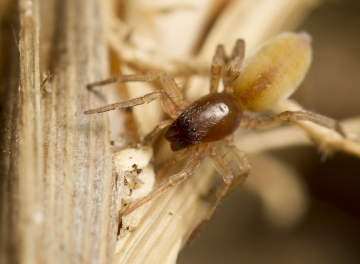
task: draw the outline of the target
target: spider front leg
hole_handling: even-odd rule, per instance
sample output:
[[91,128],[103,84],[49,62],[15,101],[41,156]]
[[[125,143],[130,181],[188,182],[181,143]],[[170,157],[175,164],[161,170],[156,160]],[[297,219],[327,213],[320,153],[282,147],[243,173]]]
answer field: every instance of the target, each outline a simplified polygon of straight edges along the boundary
[[241,127],[248,127],[254,129],[267,129],[282,125],[282,124],[291,122],[300,121],[309,121],[327,128],[332,129],[341,135],[341,136],[346,137],[346,135],[341,126],[337,121],[328,117],[309,111],[304,110],[302,111],[286,111],[276,115],[277,116],[261,119],[259,119],[247,116],[243,116],[243,118],[240,124]]
[[189,104],[189,103],[183,100],[183,96],[181,91],[170,74],[161,72],[147,72],[149,73],[126,75],[122,75],[114,76],[108,79],[88,84],[87,87],[90,90],[97,86],[101,86],[117,82],[149,82],[160,81],[165,87],[166,91],[161,90],[151,93],[145,95],[137,98],[119,102],[119,103],[112,104],[96,109],[89,110],[84,113],[87,114],[100,113],[108,111],[122,108],[126,108],[135,106],[150,102],[156,99],[160,99],[163,100],[164,106],[166,111],[172,118],[176,118]]
[[243,40],[239,39],[236,43],[231,57],[232,61],[232,63],[227,73],[226,78],[223,79],[224,83],[225,91],[230,94],[232,94],[234,89],[233,86],[235,81],[239,76],[241,72],[244,63],[245,49],[245,44]]
[[152,191],[146,196],[137,201],[130,206],[121,216],[125,216],[129,214],[135,210],[149,201],[157,197],[172,187],[178,184],[193,174],[193,173],[200,163],[201,159],[200,159],[202,154],[205,150],[207,146],[205,144],[194,147],[193,152],[189,160],[183,169],[179,173],[175,174],[170,177],[165,181],[160,184]]
[[161,99],[163,102],[165,109],[165,110],[171,117],[175,117],[181,112],[175,104],[171,97],[164,90],[160,90],[160,91],[153,92],[137,98],[126,100],[111,104],[95,109],[88,110],[83,113],[86,114],[90,114],[101,113],[109,111],[118,109],[122,109],[132,107],[139,105],[145,104],[157,99]]
[[222,158],[217,153],[217,145],[218,144],[214,143],[210,150],[210,157],[213,164],[216,170],[221,174],[223,182],[219,188],[215,192],[213,196],[210,204],[210,208],[208,212],[204,218],[192,232],[188,238],[188,242],[190,242],[195,238],[198,233],[209,221],[214,213],[216,208],[223,197],[237,187],[243,183],[249,174],[250,170],[250,166],[245,156],[239,155],[238,151],[234,146],[230,146],[230,151],[234,154],[235,162],[241,164],[238,167],[240,170],[239,174],[235,175],[235,177]]
[[144,142],[150,144],[152,144],[156,139],[159,135],[163,129],[170,125],[173,121],[174,120],[165,120],[161,122],[155,127],[155,128],[144,137]]

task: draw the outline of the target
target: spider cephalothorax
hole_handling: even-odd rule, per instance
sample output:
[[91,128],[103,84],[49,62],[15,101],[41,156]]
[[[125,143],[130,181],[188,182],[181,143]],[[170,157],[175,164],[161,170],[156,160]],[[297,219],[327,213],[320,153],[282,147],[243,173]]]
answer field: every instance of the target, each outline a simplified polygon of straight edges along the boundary
[[168,128],[165,134],[165,138],[170,142],[172,151],[177,151],[191,146],[220,140],[234,132],[239,127],[241,115],[241,110],[236,101],[232,96],[224,92],[220,93],[213,93],[202,97],[189,106]]

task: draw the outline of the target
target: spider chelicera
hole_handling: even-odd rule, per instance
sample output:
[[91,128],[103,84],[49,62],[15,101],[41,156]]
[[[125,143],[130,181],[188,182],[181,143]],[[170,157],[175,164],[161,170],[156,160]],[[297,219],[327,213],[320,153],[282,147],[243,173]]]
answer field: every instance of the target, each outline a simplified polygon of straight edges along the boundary
[[[152,72],[137,74],[115,76],[105,80],[92,83],[86,87],[91,88],[115,82],[146,82],[161,81],[166,90],[159,90],[140,97],[119,102],[96,109],[85,111],[85,114],[101,113],[112,110],[127,108],[148,103],[156,99],[162,99],[164,109],[171,119],[160,122],[144,139],[145,143],[150,143],[166,128],[165,137],[170,143],[171,149],[175,151],[186,150],[174,156],[173,162],[191,155],[186,164],[180,172],[171,176],[160,184],[146,196],[132,204],[122,215],[127,215],[142,205],[189,177],[199,165],[203,153],[207,151],[216,170],[221,174],[223,182],[213,195],[210,208],[206,216],[194,231],[192,237],[208,222],[222,198],[244,182],[250,171],[250,165],[245,155],[234,146],[232,134],[239,127],[255,129],[266,129],[297,120],[306,120],[333,129],[343,136],[346,136],[339,124],[332,119],[309,111],[286,111],[271,117],[258,119],[250,112],[261,112],[269,109],[292,94],[305,76],[311,62],[312,53],[310,43],[310,37],[305,33],[283,33],[267,42],[244,64],[244,40],[237,40],[231,56],[227,59],[222,44],[217,47],[211,66],[210,93],[191,103],[183,99],[182,93],[170,74],[161,72]],[[239,173],[234,175],[222,158],[217,154],[220,140],[224,142],[238,167]],[[218,91],[220,79],[222,79],[224,88],[222,92]],[[226,72],[225,67],[230,63],[230,68]]]

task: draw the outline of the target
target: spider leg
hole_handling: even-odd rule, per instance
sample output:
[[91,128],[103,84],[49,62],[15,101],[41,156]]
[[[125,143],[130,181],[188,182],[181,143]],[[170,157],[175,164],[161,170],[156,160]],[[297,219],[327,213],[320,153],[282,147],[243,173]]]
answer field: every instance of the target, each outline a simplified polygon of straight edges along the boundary
[[[177,115],[183,111],[190,104],[183,99],[183,95],[180,89],[175,82],[174,78],[170,74],[162,72],[149,72],[145,73],[126,75],[117,75],[101,81],[91,83],[87,85],[88,90],[93,90],[94,87],[98,86],[102,86],[113,83],[118,82],[149,82],[160,81],[164,86],[169,98],[173,98],[170,104],[172,109],[169,114],[173,117],[177,117]],[[108,109],[104,111],[109,111]]]
[[139,207],[143,205],[149,201],[160,195],[166,191],[170,188],[178,184],[193,174],[193,173],[200,163],[201,159],[201,155],[206,148],[206,144],[196,146],[193,152],[191,157],[185,166],[179,173],[175,174],[170,177],[165,181],[161,183],[152,191],[146,196],[137,201],[130,206],[121,216],[124,216],[129,214]]
[[176,118],[181,111],[175,104],[173,100],[166,91],[162,90],[160,90],[145,95],[137,98],[126,100],[111,104],[98,108],[85,111],[84,114],[90,114],[101,113],[117,109],[122,109],[144,104],[146,103],[150,103],[152,101],[158,99],[162,99],[165,110],[172,118]]
[[171,74],[163,72],[147,72],[145,73],[134,74],[126,75],[116,75],[104,80],[96,82],[91,83],[87,85],[87,88],[91,90],[94,88],[92,87],[101,86],[117,82],[149,82],[160,81],[165,87],[167,92],[179,100],[183,99],[182,93]]
[[144,137],[144,142],[152,144],[154,140],[158,137],[161,131],[168,126],[174,121],[172,120],[165,120],[161,122],[155,127],[155,128]]
[[226,145],[240,172],[239,174],[235,175],[234,179],[231,184],[228,190],[227,194],[231,193],[231,192],[239,186],[243,184],[249,175],[250,174],[251,166],[247,158],[245,153],[239,150],[233,143],[233,136],[231,136],[225,139]]
[[157,166],[157,167],[162,168],[166,168],[172,165],[177,162],[183,160],[186,156],[187,158],[188,154],[193,150],[190,148],[188,148],[183,151],[179,153],[178,153],[174,156],[173,157],[166,160]]
[[243,59],[244,61],[245,53],[245,43],[243,39],[238,39],[235,44],[231,58],[232,59],[237,58],[235,57],[240,57],[242,61]]
[[276,115],[277,116],[261,119],[261,120],[252,117],[244,116],[240,124],[241,127],[249,127],[255,129],[266,129],[274,127],[281,125],[285,123],[300,121],[309,121],[330,129],[334,130],[342,136],[347,137],[341,126],[336,120],[330,118],[310,111],[303,110],[301,111],[286,111]]
[[218,45],[216,49],[215,54],[212,60],[211,66],[210,91],[212,93],[214,93],[218,91],[219,82],[222,75],[222,70],[225,59],[225,53],[223,45]]
[[[188,148],[183,151],[182,151],[171,158],[167,159],[159,164],[156,165],[156,171],[158,172],[163,170],[163,169],[171,167],[171,165],[175,164],[175,163],[184,159],[191,153],[192,149],[193,148]],[[157,176],[157,180],[161,180],[167,177],[166,176],[165,174],[160,174],[160,172]]]
[[[201,229],[205,226],[212,216],[217,206],[222,198],[236,187],[244,182],[248,175],[250,170],[249,165],[246,158],[244,160],[244,157],[239,155],[236,161],[242,165],[238,167],[243,170],[237,175],[235,177],[222,158],[217,153],[217,144],[215,147],[210,150],[210,157],[214,166],[217,171],[221,174],[223,182],[220,186],[215,192],[213,196],[210,204],[210,208],[203,220],[202,220],[189,236],[188,242],[191,242],[196,236]],[[232,152],[237,153],[235,148],[230,147]]]
[[232,57],[232,63],[227,73],[226,78],[223,79],[224,83],[225,91],[228,93],[232,94],[233,92],[233,85],[234,81],[238,78],[241,72],[244,63],[245,49],[245,44],[243,40],[242,39],[238,39],[233,50]]

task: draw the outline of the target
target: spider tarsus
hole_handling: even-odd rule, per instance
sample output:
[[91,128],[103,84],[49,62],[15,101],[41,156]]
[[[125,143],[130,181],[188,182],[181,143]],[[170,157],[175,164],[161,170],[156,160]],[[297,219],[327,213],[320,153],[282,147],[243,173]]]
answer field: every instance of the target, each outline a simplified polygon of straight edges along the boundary
[[87,84],[86,87],[87,90],[92,91],[93,91],[93,85],[89,84]]
[[347,138],[347,136],[345,132],[340,124],[336,122],[335,127],[334,126],[335,131],[341,135],[342,137]]
[[88,110],[83,112],[83,113],[87,115],[96,113],[99,113],[93,110]]

